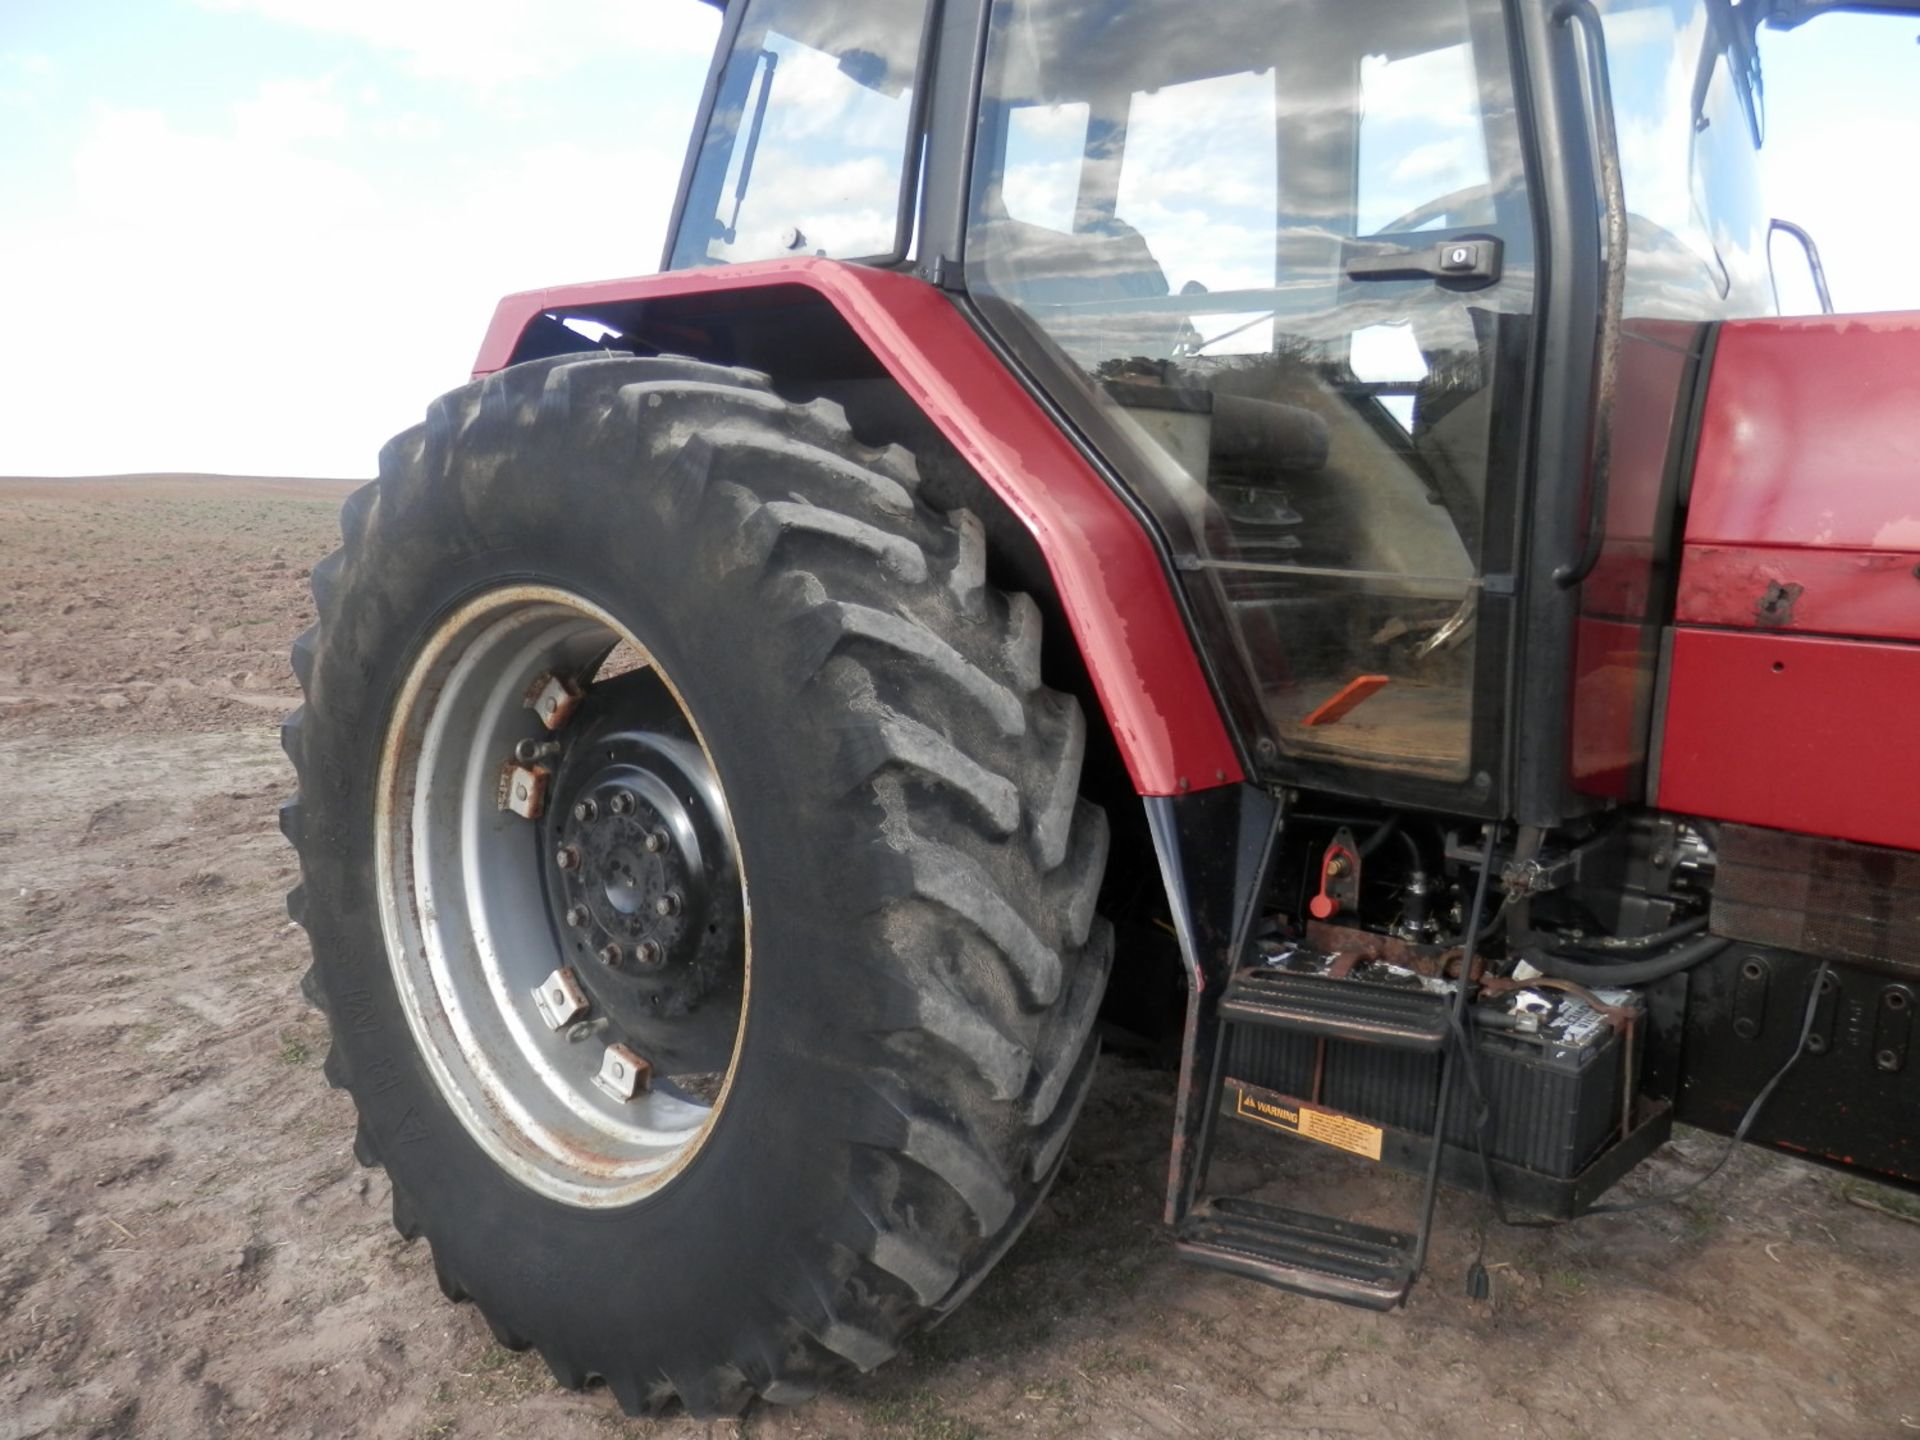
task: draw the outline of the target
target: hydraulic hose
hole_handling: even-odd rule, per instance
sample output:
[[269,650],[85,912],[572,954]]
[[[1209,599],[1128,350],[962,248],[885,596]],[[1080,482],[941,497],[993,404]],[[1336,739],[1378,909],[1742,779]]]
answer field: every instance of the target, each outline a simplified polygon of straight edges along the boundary
[[1536,969],[1553,978],[1572,981],[1591,988],[1647,984],[1687,970],[1719,954],[1734,942],[1721,937],[1705,935],[1676,947],[1667,953],[1644,959],[1618,962],[1577,960],[1549,950],[1529,948],[1521,956]]
[[1573,954],[1588,952],[1598,955],[1624,954],[1631,955],[1659,950],[1706,929],[1709,917],[1698,914],[1662,930],[1641,936],[1623,938],[1606,936],[1576,939],[1568,937],[1541,937],[1556,951]]

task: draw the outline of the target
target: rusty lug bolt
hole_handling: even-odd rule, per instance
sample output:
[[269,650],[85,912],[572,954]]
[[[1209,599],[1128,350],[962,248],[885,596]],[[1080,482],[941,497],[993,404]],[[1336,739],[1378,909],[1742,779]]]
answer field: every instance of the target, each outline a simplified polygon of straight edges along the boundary
[[623,949],[616,943],[608,943],[597,952],[598,958],[610,968],[619,968],[625,959]]
[[583,823],[590,823],[598,818],[598,807],[595,801],[590,798],[580,800],[573,808],[572,813],[574,820]]
[[650,853],[659,854],[667,848],[668,838],[664,832],[656,830],[648,833],[644,841],[644,847]]
[[590,913],[584,905],[576,905],[569,908],[566,914],[566,921],[569,926],[575,928],[583,928],[589,923]]
[[635,806],[634,798],[630,792],[622,790],[614,793],[609,800],[609,809],[614,815],[623,816],[631,814]]
[[636,947],[636,959],[640,964],[648,966],[657,965],[662,960],[662,949],[657,941],[649,938],[640,941]]
[[577,848],[571,845],[561,847],[556,854],[555,861],[558,868],[564,871],[570,871],[576,869],[580,863],[580,856]]
[[656,899],[653,906],[656,916],[664,918],[677,914],[681,908],[682,900],[678,891],[668,891]]

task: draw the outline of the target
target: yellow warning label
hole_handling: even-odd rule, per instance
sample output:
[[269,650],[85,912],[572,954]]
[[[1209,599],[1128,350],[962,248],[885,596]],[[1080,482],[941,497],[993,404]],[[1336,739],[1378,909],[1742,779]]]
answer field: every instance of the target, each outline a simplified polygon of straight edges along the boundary
[[1344,1114],[1302,1106],[1298,1132],[1303,1136],[1377,1161],[1381,1158],[1383,1133],[1381,1129]]
[[1236,1084],[1235,1115],[1241,1118],[1378,1161],[1382,1156],[1383,1129],[1348,1115],[1241,1084]]

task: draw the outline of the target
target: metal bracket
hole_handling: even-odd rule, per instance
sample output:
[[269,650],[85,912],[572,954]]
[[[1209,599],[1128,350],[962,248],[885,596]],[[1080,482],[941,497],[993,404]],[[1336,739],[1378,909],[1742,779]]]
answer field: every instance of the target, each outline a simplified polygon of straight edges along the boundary
[[1875,1067],[1883,1073],[1896,1073],[1904,1068],[1912,1025],[1915,996],[1911,988],[1903,984],[1891,984],[1882,990],[1878,1003],[1873,1045]]

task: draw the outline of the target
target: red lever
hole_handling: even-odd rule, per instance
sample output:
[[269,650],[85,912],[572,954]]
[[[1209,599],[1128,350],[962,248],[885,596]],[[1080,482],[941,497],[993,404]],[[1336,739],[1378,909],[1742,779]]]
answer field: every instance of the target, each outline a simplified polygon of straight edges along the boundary
[[1342,827],[1324,852],[1321,867],[1320,891],[1309,901],[1309,909],[1315,920],[1328,921],[1346,909],[1358,909],[1361,858],[1351,832]]

